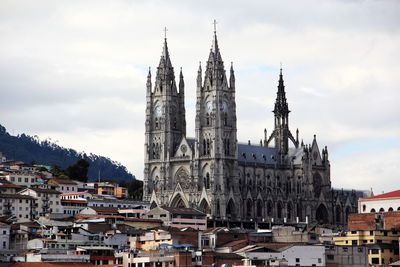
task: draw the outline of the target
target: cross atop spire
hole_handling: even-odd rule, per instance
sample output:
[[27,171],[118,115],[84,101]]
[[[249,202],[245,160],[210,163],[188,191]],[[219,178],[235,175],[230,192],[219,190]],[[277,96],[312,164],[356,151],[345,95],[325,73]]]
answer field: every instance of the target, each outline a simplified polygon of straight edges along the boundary
[[219,52],[218,41],[217,42],[216,27],[217,21],[214,19],[213,23],[214,27],[214,33],[212,46],[211,51],[212,52],[214,53],[214,56],[218,56]]
[[164,39],[167,39],[167,31],[168,31],[167,27],[164,27],[164,31],[163,29],[164,33]]

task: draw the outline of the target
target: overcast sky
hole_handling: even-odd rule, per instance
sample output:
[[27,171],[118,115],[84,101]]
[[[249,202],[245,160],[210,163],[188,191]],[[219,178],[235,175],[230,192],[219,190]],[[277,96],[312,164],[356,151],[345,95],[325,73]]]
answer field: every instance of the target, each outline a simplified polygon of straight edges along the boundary
[[290,111],[290,126],[293,134],[298,127],[304,143],[311,143],[314,133],[321,148],[327,144],[330,155],[332,186],[339,188],[374,189],[374,194],[399,189],[400,169],[400,1],[317,0],[313,1],[157,1],[81,1],[1,0],[0,5],[0,122],[13,134],[25,133],[51,139],[60,145],[109,157],[122,163],[141,180],[143,176],[144,133],[146,77],[149,65],[154,72],[161,55],[164,26],[168,28],[168,44],[176,75],[182,66],[185,79],[187,134],[194,137],[195,80],[199,61],[206,62],[211,45],[213,28],[212,21],[216,18],[219,43],[226,68],[233,62],[236,73],[238,141],[258,143],[265,127],[270,133],[273,128],[273,106],[276,94],[280,62],[282,62],[287,95]]

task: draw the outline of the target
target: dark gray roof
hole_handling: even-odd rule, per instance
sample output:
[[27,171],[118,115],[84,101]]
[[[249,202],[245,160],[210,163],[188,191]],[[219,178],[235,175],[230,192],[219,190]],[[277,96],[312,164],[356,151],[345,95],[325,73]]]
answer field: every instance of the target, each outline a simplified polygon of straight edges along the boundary
[[[267,164],[274,165],[278,156],[278,151],[273,147],[268,147],[257,145],[251,145],[240,143],[238,145],[238,162],[254,163],[263,164]],[[288,163],[293,160],[293,164],[297,165],[302,163],[303,150],[302,146],[298,148],[289,148],[287,160],[291,160]],[[195,140],[194,138],[187,138],[187,142],[193,149]]]
[[277,159],[278,153],[276,149],[275,148],[262,146],[243,144],[238,144],[238,161],[241,162],[255,163],[266,164],[275,164],[275,159]]
[[186,139],[189,145],[192,149],[194,149],[195,141],[195,139],[193,138],[188,138]]

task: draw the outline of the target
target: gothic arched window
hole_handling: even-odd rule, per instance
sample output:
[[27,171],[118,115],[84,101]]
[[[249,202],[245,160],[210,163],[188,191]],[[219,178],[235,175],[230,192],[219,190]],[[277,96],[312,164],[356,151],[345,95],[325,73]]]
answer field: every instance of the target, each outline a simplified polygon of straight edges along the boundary
[[205,181],[205,185],[206,189],[209,189],[210,187],[210,176],[208,172],[206,174]]
[[228,124],[228,116],[226,112],[224,112],[223,117],[224,126],[227,126]]

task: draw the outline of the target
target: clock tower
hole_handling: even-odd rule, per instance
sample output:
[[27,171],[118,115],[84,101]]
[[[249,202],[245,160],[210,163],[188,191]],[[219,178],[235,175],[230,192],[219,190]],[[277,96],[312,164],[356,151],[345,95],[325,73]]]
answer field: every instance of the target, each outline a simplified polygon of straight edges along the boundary
[[[144,182],[146,190],[144,190],[144,200],[149,200],[151,192],[154,190],[158,192],[172,187],[170,173],[168,172],[170,159],[174,156],[174,153],[182,138],[186,133],[185,109],[184,104],[184,84],[182,70],[179,77],[179,92],[177,88],[175,81],[174,69],[171,62],[167,44],[167,40],[165,37],[162,53],[156,75],[154,88],[152,88],[151,74],[149,69],[147,80],[146,102],[145,143],[145,159]],[[152,169],[157,169],[156,173],[149,173]]]
[[226,200],[230,191],[234,189],[234,185],[236,174],[234,171],[237,165],[237,143],[235,89],[235,80],[233,67],[231,65],[229,83],[227,78],[217,39],[216,31],[214,30],[212,46],[205,68],[204,82],[202,78],[202,69],[199,65],[197,80],[197,92],[195,130],[196,131],[195,140],[195,156],[194,175],[198,177],[199,187],[205,191],[210,204],[213,216],[217,218],[224,218],[226,209]]

